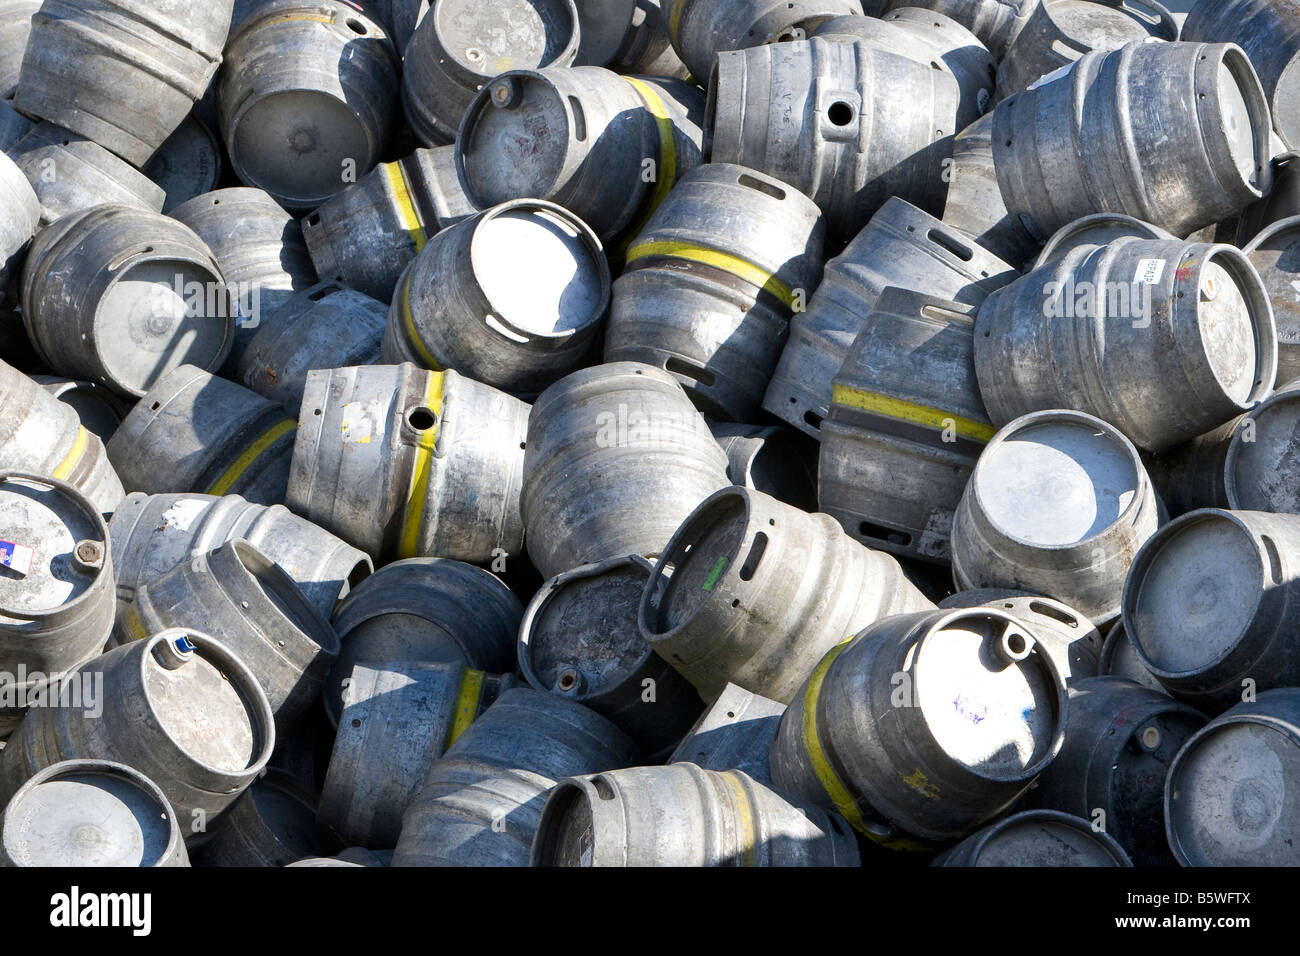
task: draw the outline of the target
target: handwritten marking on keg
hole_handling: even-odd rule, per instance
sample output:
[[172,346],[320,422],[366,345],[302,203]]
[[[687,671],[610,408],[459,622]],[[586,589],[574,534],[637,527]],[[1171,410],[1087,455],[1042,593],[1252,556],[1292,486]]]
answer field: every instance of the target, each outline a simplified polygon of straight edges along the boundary
[[1141,259],[1138,263],[1133,282],[1137,284],[1155,285],[1159,283],[1164,271],[1165,263],[1164,259]]
[[938,799],[940,792],[940,788],[930,782],[925,774],[917,767],[910,775],[905,775],[900,772],[900,776],[904,783],[928,799]]
[[1183,281],[1189,278],[1200,264],[1201,261],[1199,257],[1193,255],[1184,260],[1179,266],[1175,274],[1176,281]]
[[954,707],[958,714],[977,725],[982,722],[988,716],[988,709],[986,705],[978,701],[973,701],[964,694],[959,694],[953,701]]
[[30,573],[35,553],[32,547],[0,539],[0,566],[7,567],[25,576]]
[[89,443],[89,434],[84,427],[79,427],[71,449],[68,454],[53,471],[53,477],[60,480],[66,480],[80,461]]
[[723,556],[718,558],[705,580],[702,586],[702,590],[706,592],[711,592],[715,587],[729,560],[728,556]]

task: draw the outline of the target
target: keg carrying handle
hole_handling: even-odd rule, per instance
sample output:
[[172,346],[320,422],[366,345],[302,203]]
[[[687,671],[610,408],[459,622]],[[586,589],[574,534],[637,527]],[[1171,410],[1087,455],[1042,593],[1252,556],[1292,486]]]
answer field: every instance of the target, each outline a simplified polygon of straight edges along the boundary
[[1159,28],[1158,35],[1169,41],[1177,40],[1181,29],[1172,13],[1163,5],[1155,0],[1104,0],[1109,4],[1125,11],[1148,24]]

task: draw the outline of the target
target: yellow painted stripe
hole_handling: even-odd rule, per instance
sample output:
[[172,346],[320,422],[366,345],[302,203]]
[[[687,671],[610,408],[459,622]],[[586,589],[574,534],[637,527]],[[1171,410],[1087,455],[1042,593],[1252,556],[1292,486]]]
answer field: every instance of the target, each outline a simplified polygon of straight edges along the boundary
[[408,341],[416,352],[425,368],[441,372],[441,366],[428,350],[421,337],[414,322],[410,299],[410,271],[402,284],[401,297],[401,308]]
[[327,24],[333,24],[336,19],[332,16],[321,16],[297,14],[288,14],[269,18],[257,24],[257,28],[288,22],[300,21],[317,22]]
[[81,459],[88,445],[89,436],[87,430],[83,427],[79,427],[71,449],[68,454],[53,471],[53,477],[60,480],[67,479]]
[[125,615],[125,624],[128,638],[131,642],[147,639],[148,635],[135,605],[131,604],[127,609]]
[[[421,434],[415,453],[415,459],[402,528],[398,556],[402,558],[416,557],[419,553],[420,534],[423,523],[429,484],[431,479],[433,455],[440,427],[436,424]],[[440,421],[443,397],[444,375],[440,372],[430,372],[425,397],[425,404]]]
[[689,0],[675,0],[670,17],[669,28],[670,40],[675,46],[679,41],[679,33],[680,23],[684,9]]
[[734,772],[724,772],[722,776],[736,796],[738,820],[743,841],[741,847],[740,865],[747,867],[757,866],[756,851],[757,837],[752,806],[741,782]]
[[994,426],[937,409],[874,393],[867,392],[835,384],[833,388],[833,404],[859,409],[942,431],[950,427],[960,436],[983,443],[990,441],[997,432]]
[[284,436],[296,430],[298,424],[291,420],[284,420],[275,425],[249,446],[205,493],[220,496],[227,494],[237,481],[241,478],[251,465],[277,441]]
[[793,292],[772,274],[747,261],[731,255],[691,244],[671,241],[647,241],[634,246],[628,251],[627,262],[653,256],[663,256],[697,262],[717,268],[763,289],[777,298],[793,311],[795,300]]
[[462,678],[452,726],[446,744],[447,749],[465,732],[477,717],[481,699],[485,675],[483,671],[467,669]]
[[427,235],[411,195],[408,182],[400,163],[394,162],[380,166],[394,192],[402,225],[411,239],[418,254],[427,244]]
[[632,77],[624,77],[636,91],[657,122],[659,145],[659,161],[654,192],[636,227],[629,231],[629,242],[642,232],[651,217],[675,185],[677,177],[677,160],[674,125],[668,112],[657,92],[648,84]]
[[857,830],[870,835],[854,799],[830,764],[820,740],[817,719],[817,710],[820,692],[829,668],[851,641],[846,640],[834,648],[824,656],[815,669],[809,681],[803,704],[801,727],[805,750],[815,773],[823,788],[841,814]]

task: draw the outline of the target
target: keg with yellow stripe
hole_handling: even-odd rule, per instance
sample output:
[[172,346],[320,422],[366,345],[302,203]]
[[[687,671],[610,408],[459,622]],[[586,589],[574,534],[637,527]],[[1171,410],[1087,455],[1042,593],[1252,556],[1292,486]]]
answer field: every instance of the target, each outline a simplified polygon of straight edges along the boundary
[[664,550],[641,600],[638,624],[643,637],[711,702],[731,682],[782,703],[789,702],[822,656],[844,639],[883,617],[933,608],[933,604],[911,584],[894,558],[853,541],[828,515],[811,515],[761,493],[731,485],[705,499],[682,524]]
[[860,866],[857,842],[848,824],[836,813],[797,805],[739,770],[711,771],[686,762],[673,765],[630,768],[566,780],[549,793],[532,852],[532,865],[552,867],[763,867]]
[[479,0],[440,0],[420,22],[406,50],[402,81],[402,101],[411,130],[429,147],[453,143],[462,117],[471,101],[490,79],[508,70],[563,69],[572,65],[578,53],[581,30],[575,0],[500,0],[489,5]]
[[284,501],[296,426],[289,411],[245,388],[192,366],[182,366],[160,378],[155,386],[137,403],[108,444],[108,454],[129,490],[149,493],[194,492],[219,496],[236,493],[254,504],[273,505]]
[[505,393],[452,371],[432,372],[405,364],[310,371],[307,377],[286,502],[291,509],[382,561],[433,555],[481,563],[520,552],[523,538],[520,498],[529,405]]
[[302,220],[302,232],[317,272],[326,279],[340,279],[346,286],[389,304],[401,273],[437,232],[479,211],[465,194],[455,171],[454,146],[430,149],[418,149],[401,160],[380,165]]
[[703,162],[705,98],[698,88],[682,81],[652,76],[623,77],[599,66],[505,72],[486,85],[464,114],[457,149],[457,168],[470,200],[486,208],[514,199],[532,198],[556,202],[586,222],[611,249],[640,232],[652,212],[684,174]]
[[399,110],[400,57],[383,27],[356,4],[339,0],[272,0],[240,24],[227,43],[224,65],[218,80],[217,98],[225,144],[235,171],[246,185],[262,188],[290,212],[305,212],[316,208],[373,169],[386,147]]
[[867,545],[907,557],[938,563],[949,562],[952,519],[979,454],[995,432],[982,405],[974,369],[974,307],[896,288],[885,289],[835,379],[830,412],[822,425],[818,477],[818,509],[836,518],[848,534]]
[[907,614],[885,618],[827,653],[801,688],[783,718],[771,754],[773,779],[778,790],[840,813],[864,836],[895,849],[930,850],[963,838],[1008,809],[1051,762],[1063,745],[1067,705],[1066,688],[1049,654],[1044,651],[1031,630],[1004,611],[982,608]]
[[102,439],[82,426],[75,410],[44,390],[37,382],[0,360],[0,409],[5,410],[0,425],[0,461],[14,470],[48,476],[71,484],[87,497],[100,513],[112,512],[125,496],[122,484],[109,459]]
[[401,660],[358,664],[350,669],[346,698],[319,802],[318,821],[349,845],[389,847],[397,844],[404,810],[423,783],[430,767],[501,694],[518,683],[513,674],[491,675],[458,663]]
[[711,418],[745,422],[759,417],[761,401],[784,345],[794,313],[805,308],[821,278],[824,227],[822,213],[810,199],[779,180],[744,167],[721,163],[701,165],[684,176],[628,248],[624,272],[615,284],[610,322],[605,342],[605,361],[635,361],[662,367],[676,378],[699,408]]
[[529,198],[503,203],[437,233],[400,278],[389,314],[381,358],[390,363],[410,362],[434,370],[453,368],[471,378],[527,400],[584,363],[599,336],[608,308],[612,281],[602,244],[590,227],[560,205]]
[[405,812],[392,866],[526,866],[543,807],[543,794],[565,778],[627,767],[635,763],[639,754],[633,742],[606,718],[566,698],[525,687],[515,687],[503,693],[430,768],[422,787]]
[[445,558],[416,558],[390,562],[350,592],[338,606],[331,622],[342,640],[342,650],[325,689],[324,706],[329,720],[337,726],[344,705],[345,679],[359,661],[445,661],[493,674],[514,673],[517,661],[516,647],[523,609],[518,599],[497,575],[474,565]]

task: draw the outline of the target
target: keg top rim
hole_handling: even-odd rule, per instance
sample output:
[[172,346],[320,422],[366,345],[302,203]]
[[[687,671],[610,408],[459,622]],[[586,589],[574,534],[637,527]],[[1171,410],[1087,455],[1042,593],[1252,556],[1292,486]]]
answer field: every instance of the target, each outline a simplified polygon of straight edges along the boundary
[[[1243,501],[1243,486],[1250,484],[1250,476],[1259,475],[1263,469],[1255,467],[1254,454],[1263,447],[1258,433],[1266,424],[1265,419],[1287,414],[1278,406],[1294,406],[1290,411],[1293,423],[1300,414],[1300,379],[1275,391],[1248,412],[1237,426],[1233,428],[1224,463],[1224,485],[1229,510],[1266,511],[1280,510],[1273,501],[1260,501],[1253,493],[1254,501]],[[1244,426],[1249,421],[1257,427],[1254,441],[1244,441]]]
[[[992,844],[1012,831],[1027,826],[1051,827],[1057,829],[1069,829],[1082,834],[1090,840],[1090,847],[1111,858],[1112,865],[1125,867],[1133,865],[1127,853],[1114,837],[1104,831],[1095,831],[1087,820],[1058,810],[1036,809],[1014,813],[986,827],[970,838],[976,843],[972,850],[971,865],[979,865],[977,861]],[[1095,862],[1087,865],[1105,865]]]

